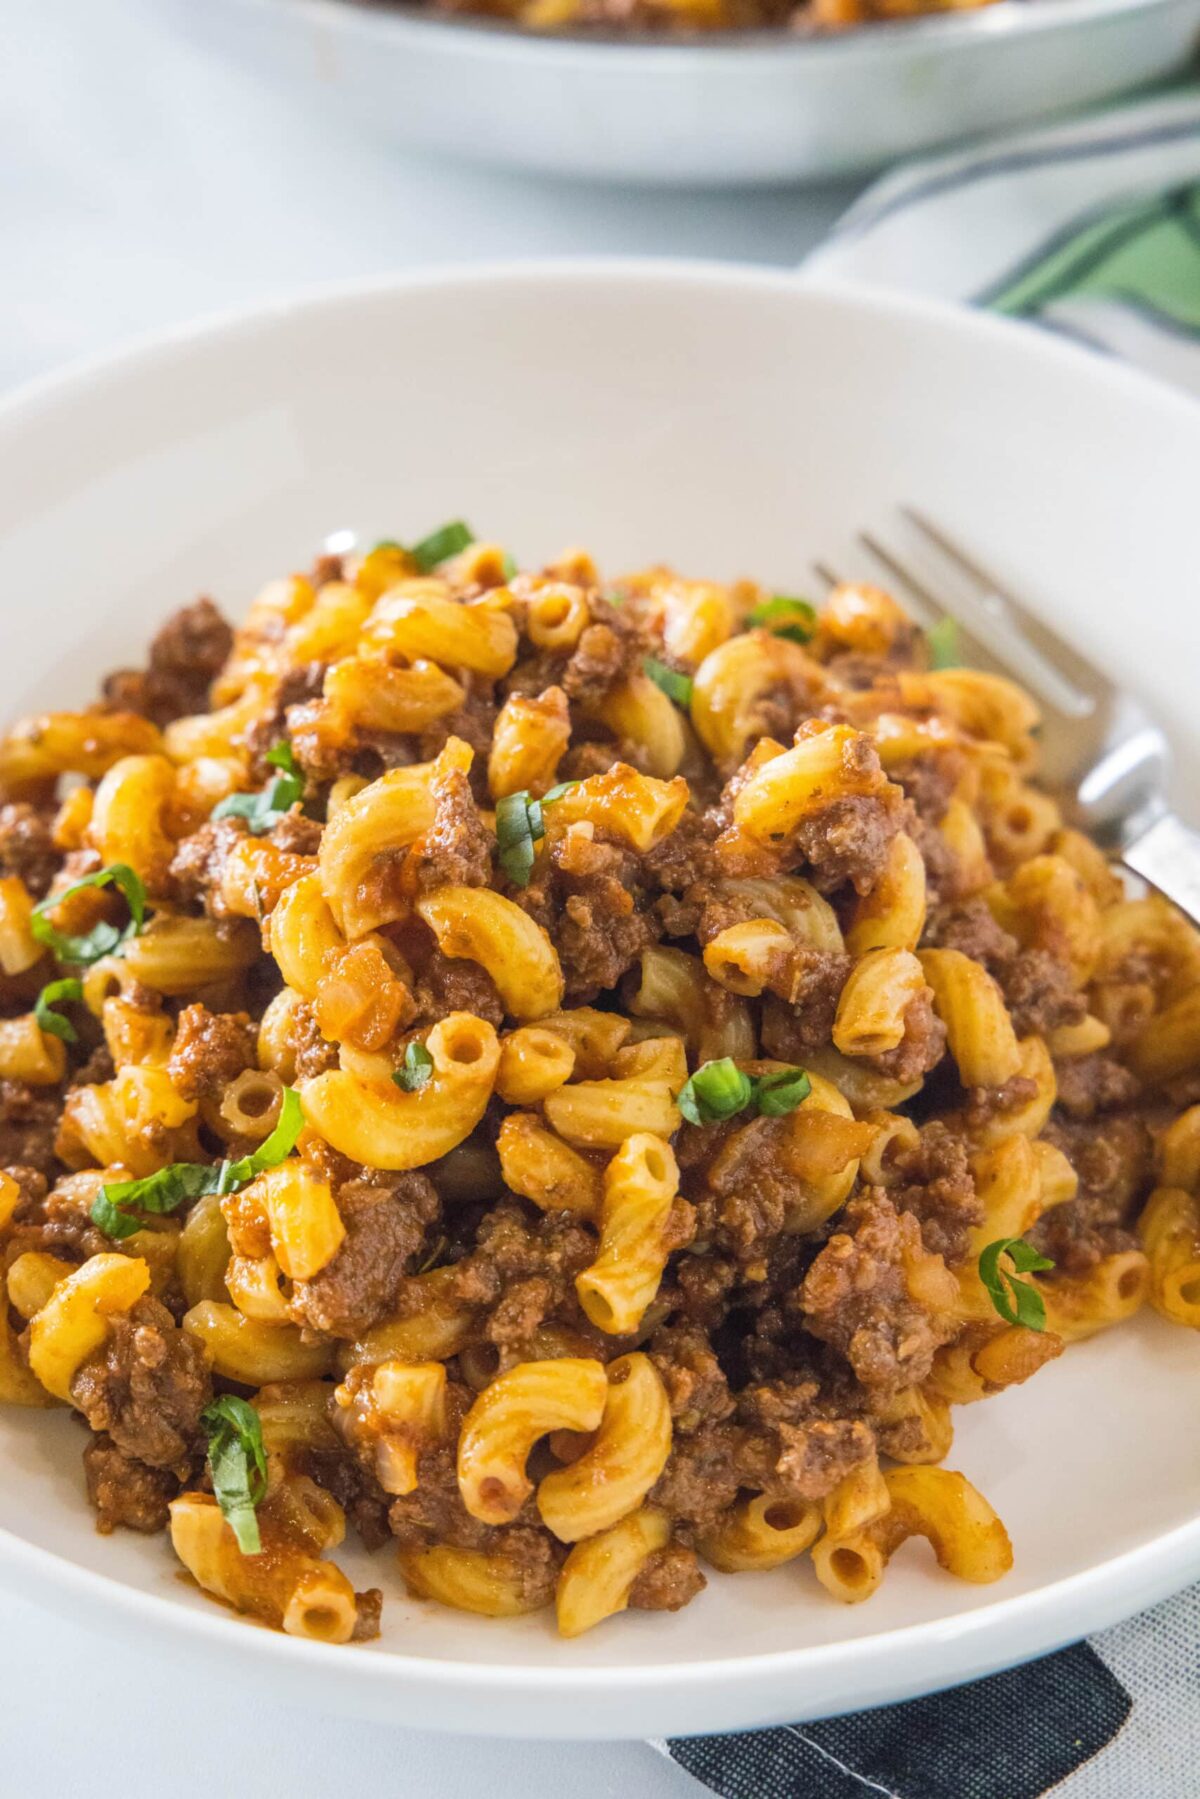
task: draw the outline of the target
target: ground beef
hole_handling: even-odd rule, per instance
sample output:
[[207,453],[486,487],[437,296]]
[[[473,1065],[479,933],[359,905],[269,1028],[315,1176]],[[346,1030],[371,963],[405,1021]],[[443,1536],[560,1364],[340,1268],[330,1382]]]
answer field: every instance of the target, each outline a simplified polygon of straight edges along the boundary
[[373,1551],[389,1540],[388,1508],[391,1502],[374,1478],[373,1469],[369,1468],[346,1447],[328,1448],[300,1447],[291,1464],[297,1473],[307,1475],[336,1498],[367,1549]]
[[11,802],[0,807],[0,873],[21,878],[36,900],[45,896],[62,860],[62,855],[53,842],[51,821],[32,805],[24,802]]
[[671,1543],[661,1550],[654,1552],[643,1565],[629,1590],[628,1603],[631,1609],[678,1611],[703,1591],[707,1583],[694,1550],[677,1543]]
[[[286,670],[277,682],[270,705],[248,728],[243,739],[255,783],[266,785],[279,771],[265,759],[282,738],[292,741],[293,735],[289,715],[294,709],[297,721],[306,716],[306,710],[321,699],[328,665],[320,661],[311,661]],[[293,750],[302,766],[308,766],[293,740]]]
[[562,684],[569,700],[576,701],[586,708],[600,704],[613,686],[641,672],[647,646],[637,620],[618,606],[598,596],[589,599],[590,624],[583,631],[565,669]]
[[355,1621],[350,1640],[355,1642],[375,1640],[380,1634],[383,1594],[379,1587],[355,1592],[356,1612]]
[[648,1496],[650,1503],[666,1511],[675,1520],[686,1525],[688,1535],[711,1528],[734,1501],[743,1486],[760,1491],[773,1470],[772,1446],[765,1436],[756,1436],[730,1421],[707,1424],[691,1435],[674,1437],[665,1469]]
[[729,1309],[729,1293],[739,1279],[737,1264],[732,1258],[718,1253],[712,1246],[702,1243],[701,1252],[681,1257],[674,1268],[673,1280],[665,1281],[660,1290],[660,1299],[668,1304],[670,1314],[679,1313],[691,1323],[706,1331],[714,1330],[722,1323]]
[[904,1014],[904,1037],[896,1048],[871,1057],[861,1057],[881,1074],[905,1084],[920,1080],[941,1061],[945,1052],[947,1029],[934,1010],[932,995],[928,989],[924,989],[909,1002]]
[[650,1340],[649,1352],[667,1391],[675,1432],[681,1435],[693,1434],[701,1425],[724,1421],[732,1414],[736,1404],[725,1375],[705,1333],[691,1326],[673,1324],[659,1328]]
[[33,1177],[34,1184],[22,1183],[24,1197],[10,1236],[10,1243],[19,1249],[41,1251],[81,1261],[95,1254],[110,1251],[113,1242],[93,1225],[88,1213],[93,1191],[87,1183],[81,1185],[70,1179],[47,1193],[45,1177],[30,1170],[9,1169],[9,1174]]
[[55,1143],[62,1102],[60,1093],[54,1088],[33,1086],[21,1081],[0,1078],[0,1168],[15,1165],[33,1168],[50,1178],[58,1166]]
[[267,832],[267,840],[277,848],[291,855],[313,857],[317,856],[323,831],[321,824],[307,817],[299,810],[291,810]]
[[83,1459],[88,1497],[97,1514],[97,1529],[107,1535],[119,1526],[145,1533],[154,1533],[166,1528],[169,1521],[169,1502],[179,1491],[179,1481],[170,1469],[151,1466],[122,1452],[106,1433],[94,1437],[84,1450]]
[[922,941],[923,947],[954,949],[983,965],[993,974],[1010,964],[1017,953],[1017,941],[1000,926],[983,900],[975,898],[956,905],[945,906],[932,909],[927,920]]
[[380,1184],[361,1179],[342,1184],[335,1198],[347,1234],[335,1257],[309,1281],[295,1283],[291,1310],[297,1322],[337,1336],[356,1338],[393,1309],[407,1263],[422,1250],[429,1227],[439,1215],[440,1207],[435,1189],[425,1176],[415,1172],[376,1177]]
[[947,1311],[937,1311],[910,1296],[905,1275],[915,1259],[924,1254],[917,1218],[897,1210],[885,1189],[866,1188],[844,1208],[844,1228],[823,1247],[803,1280],[802,1303],[806,1328],[846,1357],[863,1387],[889,1392],[921,1382],[929,1375],[935,1350],[959,1328],[949,1309],[954,1295],[948,1292]]
[[[797,1173],[790,1150],[790,1119],[759,1117],[725,1134],[704,1173],[703,1186],[695,1190],[699,1237],[733,1253],[739,1260],[760,1260],[780,1234],[796,1198]],[[686,1134],[700,1129],[707,1135],[711,1127],[683,1126]]]
[[1068,964],[1043,949],[1022,950],[1008,966],[1000,970],[999,977],[1018,1037],[1042,1035],[1061,1026],[1078,1023],[1087,1012],[1086,996],[1076,989],[1074,977]]
[[595,709],[603,701],[613,686],[640,672],[650,646],[635,615],[595,593],[588,595],[589,621],[571,652],[543,651],[521,660],[505,681],[505,694],[537,695],[552,685],[560,686],[581,709]]
[[466,775],[456,770],[434,781],[435,815],[433,826],[408,854],[405,876],[422,892],[448,885],[478,887],[490,884],[495,839],[480,817]]
[[171,1315],[159,1301],[146,1295],[124,1316],[113,1317],[104,1346],[80,1367],[71,1384],[72,1399],[95,1432],[106,1433],[120,1453],[153,1468],[171,1470],[180,1480],[187,1478],[201,1445],[200,1413],[211,1396],[211,1382],[203,1350],[177,1327]]
[[968,1132],[978,1132],[1006,1113],[1016,1111],[1030,1103],[1036,1096],[1038,1089],[1036,1081],[1028,1077],[1017,1075],[996,1088],[976,1087],[967,1090],[967,1103],[961,1117]]
[[315,557],[309,576],[312,586],[318,590],[328,584],[343,581],[345,567],[342,555],[323,553]]
[[761,1035],[766,1055],[791,1063],[802,1061],[806,1051],[829,1046],[840,995],[853,965],[851,957],[797,945],[789,959],[788,1000],[771,994],[763,996]]
[[1103,1257],[1137,1247],[1132,1227],[1153,1183],[1153,1142],[1145,1123],[1138,1117],[1120,1113],[1079,1122],[1053,1116],[1043,1135],[1066,1155],[1079,1177],[1078,1197],[1045,1212],[1029,1235],[1032,1242],[1055,1262],[1057,1273],[1085,1277]]
[[656,906],[668,935],[683,936],[696,934],[702,905],[715,872],[712,847],[719,830],[713,820],[689,807],[682,815],[676,828],[643,857],[641,872],[648,885],[662,894]]
[[895,1169],[900,1183],[888,1190],[897,1211],[910,1213],[917,1218],[926,1250],[942,1256],[949,1266],[964,1260],[969,1231],[983,1221],[983,1208],[977,1197],[967,1142],[937,1119],[923,1127],[917,1147],[896,1156]]
[[137,712],[161,726],[180,716],[208,711],[208,688],[232,651],[233,632],[211,600],[203,597],[170,617],[152,641],[147,671],[120,671],[108,677],[103,688],[105,701],[114,709]]
[[639,857],[626,846],[601,840],[571,837],[556,843],[549,857],[543,859],[528,887],[511,896],[551,934],[566,981],[565,1004],[586,1004],[602,992],[612,988],[660,934],[662,924],[653,909]]
[[541,1213],[514,1199],[499,1202],[478,1223],[473,1249],[455,1268],[455,1297],[463,1302],[489,1310],[485,1331],[489,1340],[506,1347],[527,1339],[544,1319],[563,1309],[575,1314],[574,1278],[596,1258],[596,1235],[567,1212]]
[[289,1014],[289,1047],[295,1055],[296,1080],[306,1081],[337,1067],[339,1057],[338,1046],[322,1037],[312,1006],[305,1001],[294,1006]]
[[185,1099],[219,1099],[240,1073],[256,1065],[256,1028],[246,1013],[212,1013],[202,1004],[191,1004],[181,1011],[167,1070],[174,1085]]
[[869,1427],[861,1420],[817,1418],[800,1425],[780,1424],[781,1453],[776,1464],[772,1486],[784,1495],[810,1501],[824,1498],[855,1468],[867,1460],[874,1451],[874,1441]]
[[169,875],[175,900],[182,906],[199,906],[217,919],[226,915],[219,896],[225,863],[247,833],[244,822],[239,819],[227,818],[205,824],[197,832],[179,842],[170,866]]
[[499,1029],[505,1017],[505,1007],[492,978],[481,965],[471,960],[450,958],[434,947],[423,952],[416,960],[418,975],[412,995],[416,1010],[413,1021],[415,1028],[431,1024],[456,1011],[470,1012]]
[[1072,1120],[1092,1119],[1099,1114],[1127,1108],[1135,1102],[1140,1092],[1139,1084],[1132,1072],[1116,1061],[1099,1053],[1063,1062],[1057,1065],[1057,1105]]
[[793,842],[807,866],[807,873],[818,890],[827,894],[849,882],[859,894],[867,894],[877,881],[887,861],[891,843],[904,824],[904,801],[900,788],[887,787],[881,795],[852,795],[835,801],[801,821],[793,836]]
[[[489,755],[492,744],[498,705],[495,688],[487,676],[459,670],[455,676],[465,688],[465,700],[455,711],[440,718],[416,739],[414,760],[428,762],[437,757],[450,737],[455,737],[468,744],[475,753],[469,777],[471,788],[478,803],[485,808],[492,804],[487,777]],[[364,743],[383,749],[382,739],[365,734]]]
[[889,770],[890,778],[903,787],[919,818],[935,826],[941,822],[966,769],[966,759],[961,751],[949,749],[921,753],[910,760]]

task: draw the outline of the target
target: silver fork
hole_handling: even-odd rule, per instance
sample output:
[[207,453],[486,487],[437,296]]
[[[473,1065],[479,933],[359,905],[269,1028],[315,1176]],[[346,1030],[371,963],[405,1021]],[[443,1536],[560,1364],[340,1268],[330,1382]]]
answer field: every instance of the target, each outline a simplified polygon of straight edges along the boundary
[[[1011,594],[966,550],[923,513],[908,506],[900,509],[922,551],[920,570],[869,531],[859,533],[858,544],[916,604],[911,610],[925,626],[953,619],[972,664],[991,666],[1019,681],[1039,699],[1045,717],[1039,778],[1058,800],[1068,820],[1114,853],[1119,861],[1200,923],[1200,835],[1172,811],[1165,796],[1171,756],[1165,736],[1139,704]],[[948,571],[957,598],[953,605],[938,594]],[[818,563],[815,570],[827,584],[838,585],[838,578],[826,564]],[[924,568],[937,568],[941,573],[927,577]]]

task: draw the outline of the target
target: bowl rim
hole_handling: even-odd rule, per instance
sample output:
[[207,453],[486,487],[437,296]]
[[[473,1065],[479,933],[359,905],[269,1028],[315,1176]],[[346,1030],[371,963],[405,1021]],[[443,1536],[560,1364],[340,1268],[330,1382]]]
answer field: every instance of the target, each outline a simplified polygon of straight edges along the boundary
[[[885,1692],[867,1703],[885,1703],[903,1686],[888,1664],[915,1668],[930,1653],[932,1670],[907,1688],[908,1695],[936,1690],[1047,1652],[1178,1591],[1200,1572],[1200,1514],[1079,1571],[965,1611],[839,1641],[697,1661],[644,1663],[632,1658],[606,1666],[572,1666],[567,1660],[514,1664],[415,1654],[392,1648],[344,1660],[344,1648],[258,1628],[218,1607],[195,1609],[59,1554],[0,1525],[0,1567],[13,1584],[44,1603],[98,1613],[113,1607],[145,1627],[164,1627],[196,1648],[206,1644],[229,1659],[331,1672],[339,1657],[371,1691],[384,1692],[402,1680],[415,1692],[466,1690],[620,1699],[648,1691],[751,1693],[770,1672],[836,1671],[853,1664],[857,1685],[868,1694],[872,1677]],[[29,424],[47,424],[79,402],[99,403],[167,362],[219,353],[226,346],[247,344],[291,321],[314,321],[405,295],[546,285],[667,287],[679,294],[711,289],[749,297],[795,297],[885,320],[929,325],[1078,374],[1200,436],[1200,409],[1195,400],[1142,373],[1061,338],[947,302],[754,265],[681,259],[603,257],[534,259],[439,267],[315,285],[293,294],[188,321],[45,373],[0,398],[0,455],[17,454]],[[467,1714],[462,1729],[497,1732],[505,1720]],[[582,1731],[546,1727],[542,1735],[630,1734],[598,1729],[599,1718]],[[1009,1647],[1013,1625],[1020,1630],[1020,1648]]]
[[439,14],[417,5],[415,0],[239,0],[263,13],[283,10],[333,33],[345,28],[364,38],[379,40],[434,33],[455,48],[497,58],[533,54],[546,61],[588,47],[609,62],[652,53],[660,65],[672,57],[688,62],[722,52],[748,57],[755,53],[792,58],[886,55],[896,44],[945,52],[988,41],[1055,33],[1144,13],[1177,9],[1185,0],[1004,0],[907,18],[867,22],[827,34],[804,34],[778,26],[674,36],[662,33],[636,36],[602,28],[535,32],[510,19],[463,14]]

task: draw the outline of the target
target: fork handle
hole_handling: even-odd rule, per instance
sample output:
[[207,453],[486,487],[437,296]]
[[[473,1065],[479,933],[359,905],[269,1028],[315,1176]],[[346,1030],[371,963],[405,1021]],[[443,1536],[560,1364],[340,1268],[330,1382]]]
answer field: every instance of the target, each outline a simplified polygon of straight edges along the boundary
[[1190,827],[1172,813],[1166,813],[1125,847],[1121,859],[1124,865],[1143,878],[1186,913],[1194,923],[1200,924],[1200,833]]

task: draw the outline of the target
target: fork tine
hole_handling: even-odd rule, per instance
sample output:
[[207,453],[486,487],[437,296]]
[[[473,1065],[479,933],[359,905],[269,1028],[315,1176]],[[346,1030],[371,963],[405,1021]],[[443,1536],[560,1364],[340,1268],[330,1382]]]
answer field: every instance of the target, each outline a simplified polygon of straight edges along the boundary
[[818,561],[814,561],[812,567],[815,574],[828,588],[832,589],[842,585],[841,578],[825,563]]
[[916,507],[902,506],[901,511],[915,529],[929,540],[982,590],[979,604],[994,617],[999,602],[1010,630],[1019,629],[1042,658],[1051,665],[1062,682],[1076,689],[1079,700],[1092,702],[1087,707],[1078,704],[1070,710],[1080,716],[1094,709],[1095,703],[1112,697],[1115,691],[1113,683],[1073,645],[1068,643],[997,581],[973,556]]
[[[900,561],[892,552],[869,532],[860,532],[858,541],[893,577],[901,582],[918,598],[926,612],[933,614],[933,623],[949,618],[961,627],[962,623],[915,572]],[[918,622],[927,628],[926,621],[919,618]]]
[[992,663],[1035,691],[1044,704],[1064,717],[1074,719],[1089,717],[1097,707],[1091,694],[1076,687],[1040,649],[1030,641],[998,608],[988,608],[978,597],[968,598],[956,613],[951,614],[937,598],[926,581],[875,538],[864,532],[859,539],[892,575],[903,582],[927,604],[954,618],[964,635],[968,649],[977,655],[981,648]]

